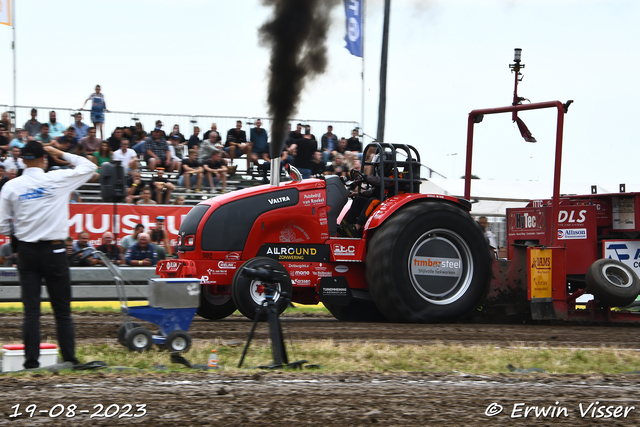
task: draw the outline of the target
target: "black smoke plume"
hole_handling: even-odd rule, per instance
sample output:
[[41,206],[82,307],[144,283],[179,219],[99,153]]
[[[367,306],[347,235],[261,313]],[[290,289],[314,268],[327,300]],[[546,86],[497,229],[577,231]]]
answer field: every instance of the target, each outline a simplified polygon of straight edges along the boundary
[[279,157],[284,143],[287,122],[296,112],[301,93],[307,80],[323,73],[328,63],[325,43],[330,23],[330,11],[340,0],[263,0],[263,4],[273,7],[273,17],[259,29],[261,44],[271,47],[269,91],[267,100],[268,102],[269,114],[272,118],[270,154],[272,158]]

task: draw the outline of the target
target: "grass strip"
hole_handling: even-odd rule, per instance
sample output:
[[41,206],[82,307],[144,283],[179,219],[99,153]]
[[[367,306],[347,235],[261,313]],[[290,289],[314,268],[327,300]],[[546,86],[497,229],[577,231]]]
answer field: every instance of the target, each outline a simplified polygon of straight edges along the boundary
[[[114,312],[120,312],[120,303],[116,301],[93,301],[89,302],[77,301],[73,301],[71,305],[73,313],[90,312],[99,312],[103,313]],[[294,304],[285,310],[284,315],[289,316],[311,316],[332,317],[328,310],[320,303],[316,305],[310,305]],[[23,309],[22,303],[0,303],[0,313],[22,313]],[[53,311],[49,302],[41,302],[41,311],[44,313],[52,313]],[[128,306],[141,306],[148,305],[148,301],[129,301]],[[237,310],[233,315],[238,316],[242,316]]]
[[[517,368],[526,369],[536,367],[553,374],[616,374],[640,370],[640,352],[608,347],[592,349],[546,348],[531,349],[514,346],[507,348],[498,348],[491,345],[479,346],[464,346],[456,344],[410,345],[396,345],[384,343],[362,342],[341,343],[330,340],[298,342],[294,345],[286,344],[290,361],[307,360],[309,364],[320,364],[319,372],[330,373],[367,371],[372,372],[460,372],[472,374],[496,374],[510,372],[506,367],[509,363]],[[82,362],[97,360],[105,361],[109,366],[124,366],[150,370],[156,365],[166,365],[169,372],[186,371],[190,369],[170,362],[169,353],[155,348],[145,353],[133,353],[118,343],[80,345],[77,350],[78,356]],[[217,349],[221,370],[232,373],[244,371],[236,368],[242,351],[242,345],[226,345],[222,342],[197,340],[189,352],[184,355],[192,364],[205,364],[212,349]],[[271,352],[269,345],[253,342],[243,366],[252,367],[271,364]]]

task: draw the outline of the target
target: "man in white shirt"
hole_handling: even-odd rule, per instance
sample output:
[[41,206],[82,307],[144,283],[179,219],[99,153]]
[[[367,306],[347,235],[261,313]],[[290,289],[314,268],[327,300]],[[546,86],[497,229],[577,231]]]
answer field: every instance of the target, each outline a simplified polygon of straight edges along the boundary
[[[16,236],[18,243],[18,266],[24,310],[23,339],[25,346],[25,361],[23,366],[27,369],[39,367],[40,333],[40,300],[42,277],[45,281],[56,320],[58,341],[63,361],[76,364],[74,329],[70,306],[71,296],[71,286],[64,239],[68,236],[69,202],[70,193],[88,181],[96,171],[97,166],[85,158],[64,152],[51,146],[44,147],[38,141],[29,141],[22,151],[22,157],[27,167],[21,176],[7,182],[0,193],[0,234]],[[72,165],[75,169],[63,169],[44,173],[46,153],[62,158]]]
[[130,144],[130,140],[122,139],[120,145],[120,149],[113,152],[112,157],[112,161],[120,161],[122,166],[124,169],[124,173],[127,174],[129,169],[138,169],[138,159],[137,154],[134,150],[129,148]]
[[21,175],[26,166],[21,157],[20,159],[21,153],[21,149],[15,146],[11,148],[11,153],[12,157],[8,157],[3,163],[4,167],[5,167],[5,171],[9,171],[11,169],[15,169],[18,171],[18,175]]

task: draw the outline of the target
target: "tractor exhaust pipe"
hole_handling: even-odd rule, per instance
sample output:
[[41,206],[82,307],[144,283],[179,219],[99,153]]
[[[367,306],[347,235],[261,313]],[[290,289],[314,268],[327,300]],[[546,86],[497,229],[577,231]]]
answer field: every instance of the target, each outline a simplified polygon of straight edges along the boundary
[[270,163],[271,170],[270,185],[273,186],[279,186],[280,182],[280,170],[281,158],[277,156],[271,159],[271,165]]

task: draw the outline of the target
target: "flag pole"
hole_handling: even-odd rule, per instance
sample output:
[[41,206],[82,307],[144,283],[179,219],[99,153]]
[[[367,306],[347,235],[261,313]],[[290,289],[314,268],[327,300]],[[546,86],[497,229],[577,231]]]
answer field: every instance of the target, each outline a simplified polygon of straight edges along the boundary
[[16,90],[16,82],[17,78],[16,65],[16,34],[15,27],[16,29],[15,20],[15,0],[11,1],[9,1],[10,8],[12,32],[13,40],[12,39],[13,61],[13,105],[14,117],[17,117],[16,108],[17,103]]
[[362,58],[361,60],[362,64],[361,81],[362,79],[361,92],[361,126],[360,133],[362,136],[363,147],[365,146],[364,142],[365,134],[364,126],[365,118],[365,52],[364,36],[365,20],[366,15],[365,10],[365,6],[366,0],[362,0],[361,6],[362,20],[361,30],[362,50]]

